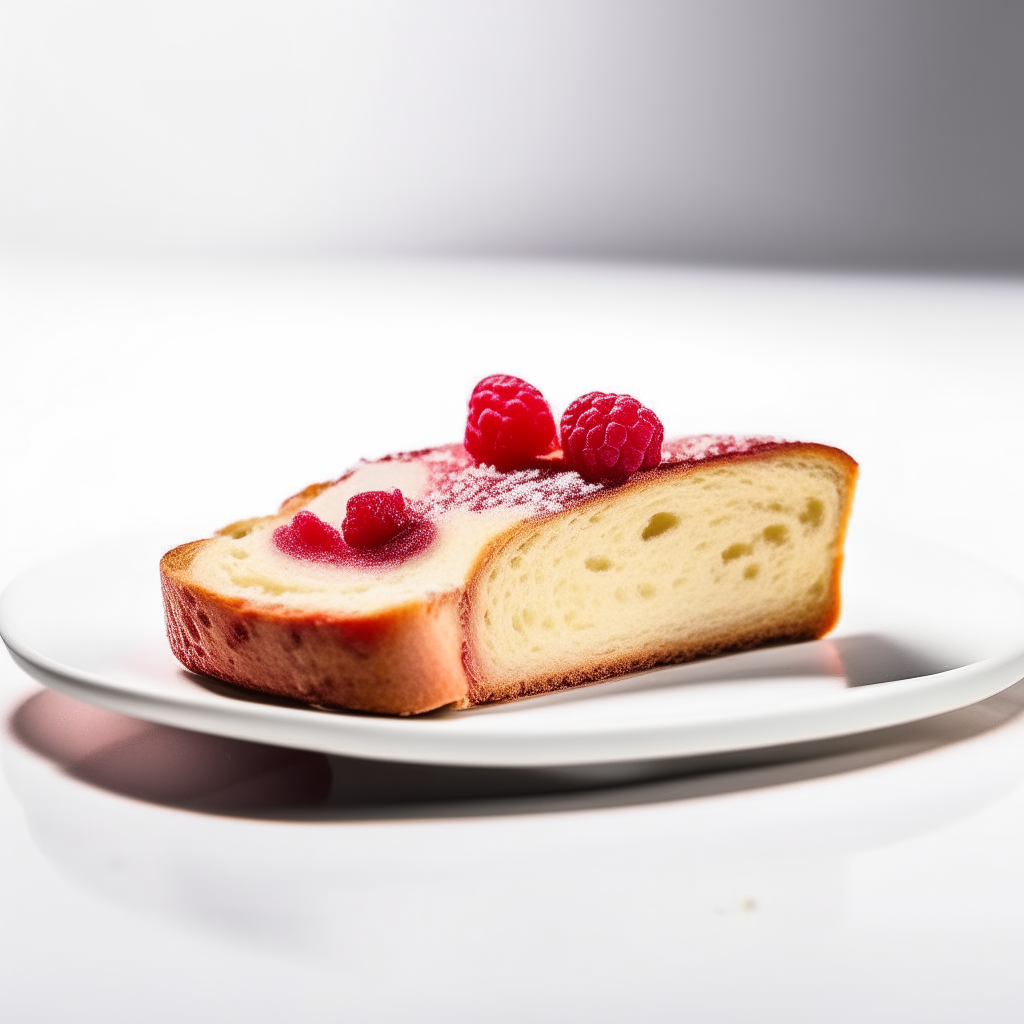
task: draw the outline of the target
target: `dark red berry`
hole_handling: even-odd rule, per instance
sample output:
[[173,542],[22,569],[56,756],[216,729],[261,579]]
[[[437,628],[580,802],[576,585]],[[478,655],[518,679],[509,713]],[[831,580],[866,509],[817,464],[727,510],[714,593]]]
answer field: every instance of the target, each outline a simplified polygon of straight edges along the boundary
[[341,533],[314,514],[305,509],[296,513],[291,522],[276,529],[273,536],[276,546],[284,552],[295,557],[317,560],[329,559],[343,551],[345,546]]
[[479,463],[490,464],[503,472],[530,467],[534,459],[557,449],[557,439],[554,420],[549,406],[540,391],[518,377],[507,375],[493,375],[480,380],[471,394],[464,444],[471,456]]
[[378,547],[408,528],[413,519],[406,507],[404,498],[399,488],[392,491],[366,491],[358,493],[348,499],[342,529],[345,541],[353,548],[366,549]]
[[653,468],[660,464],[664,430],[659,418],[632,396],[592,392],[575,400],[563,413],[560,426],[563,453],[567,464],[589,482],[620,483],[639,470]]

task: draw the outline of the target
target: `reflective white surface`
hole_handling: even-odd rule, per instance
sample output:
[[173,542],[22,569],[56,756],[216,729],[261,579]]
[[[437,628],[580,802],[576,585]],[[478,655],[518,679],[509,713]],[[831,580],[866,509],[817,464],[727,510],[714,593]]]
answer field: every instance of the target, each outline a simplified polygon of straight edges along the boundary
[[[784,763],[659,764],[631,779],[577,771],[483,772],[328,759],[138,723],[37,691],[7,659],[0,674],[13,721],[3,743],[4,785],[0,787],[0,1017],[18,1021],[480,1021],[1018,1021],[1024,1013],[1018,974],[1024,943],[1024,698],[1019,687],[960,712],[862,738],[787,752]],[[3,268],[0,314],[4,502],[0,503],[0,583],[49,555],[152,524],[191,519],[198,534],[276,500],[361,455],[457,436],[465,393],[479,375],[502,368],[536,381],[558,406],[593,386],[633,391],[664,415],[669,431],[732,429],[809,436],[848,447],[865,469],[855,515],[975,556],[1024,581],[1022,545],[1024,418],[1018,392],[1024,369],[1024,288],[1015,285],[731,277],[665,272],[532,268],[238,268],[159,272],[22,266]]]

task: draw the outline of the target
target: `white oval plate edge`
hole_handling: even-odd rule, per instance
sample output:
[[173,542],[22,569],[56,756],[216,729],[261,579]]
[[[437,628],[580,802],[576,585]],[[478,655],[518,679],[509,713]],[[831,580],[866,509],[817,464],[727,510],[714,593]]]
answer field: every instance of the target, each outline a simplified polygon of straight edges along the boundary
[[11,584],[0,598],[0,634],[19,666],[42,683],[73,697],[126,715],[168,725],[242,739],[342,755],[409,762],[469,766],[536,767],[643,760],[738,751],[838,737],[901,724],[959,709],[994,695],[1024,677],[1024,643],[1021,638],[993,656],[942,672],[843,690],[840,698],[812,699],[804,707],[693,722],[670,717],[655,725],[606,724],[572,728],[507,728],[500,713],[475,717],[457,715],[403,719],[320,711],[225,697],[197,686],[157,692],[127,686],[53,659],[19,639],[18,615],[22,589],[30,589],[33,569]]

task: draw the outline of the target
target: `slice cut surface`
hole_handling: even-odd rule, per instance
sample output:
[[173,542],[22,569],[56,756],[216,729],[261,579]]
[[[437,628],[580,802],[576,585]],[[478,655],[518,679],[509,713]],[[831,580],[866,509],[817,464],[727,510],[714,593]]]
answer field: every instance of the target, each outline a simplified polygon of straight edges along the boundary
[[664,473],[657,479],[590,499],[582,507],[515,532],[488,560],[470,594],[472,673],[495,695],[510,696],[585,680],[611,662],[623,670],[754,644],[767,639],[808,639],[829,628],[838,611],[838,560],[848,496],[844,474],[830,459],[807,453],[724,463],[689,472]]
[[[506,473],[475,464],[460,444],[402,454],[359,465],[331,484],[315,485],[285,502],[278,514],[233,524],[215,537],[182,545],[163,557],[161,570],[168,634],[174,653],[188,668],[257,690],[329,707],[400,714],[507,699],[610,677],[624,671],[772,642],[820,637],[838,616],[842,544],[858,467],[839,449],[772,439],[701,436],[666,442],[661,465],[619,486],[589,483],[557,463]],[[290,553],[274,544],[274,533],[304,509],[338,530],[350,496],[361,491],[400,488],[411,510],[432,527],[430,546],[401,562],[354,566]]]

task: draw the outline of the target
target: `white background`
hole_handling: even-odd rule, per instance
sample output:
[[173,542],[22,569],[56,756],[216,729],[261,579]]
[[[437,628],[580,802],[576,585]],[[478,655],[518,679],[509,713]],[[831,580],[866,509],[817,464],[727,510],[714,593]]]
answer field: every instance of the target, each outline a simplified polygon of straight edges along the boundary
[[[356,458],[459,438],[467,393],[484,373],[516,372],[540,386],[556,409],[591,388],[633,392],[660,414],[669,432],[770,432],[840,444],[863,465],[855,517],[979,558],[1024,583],[1023,285],[1017,280],[705,272],[664,263],[526,262],[526,256],[1020,272],[1024,258],[1024,6],[996,0],[510,0],[0,1],[0,586],[39,560],[86,543],[158,526],[183,540],[264,511],[309,482],[335,476]],[[13,714],[43,713],[69,748],[42,753],[7,730],[0,788],[0,1016],[6,1021],[827,1021],[1018,1022],[1024,1015],[1018,968],[1024,949],[1024,695],[1019,689],[952,716],[825,749],[799,764],[726,769],[574,795],[505,797],[509,787],[558,791],[566,779],[417,774],[337,762],[327,811],[271,821],[245,801],[295,781],[292,754],[145,725],[44,696],[4,659],[0,693]],[[198,813],[170,805],[199,801],[234,814]]]
[[1024,5],[999,0],[488,0],[0,0],[0,239],[21,245],[166,252],[544,254],[1019,269],[1024,257]]

